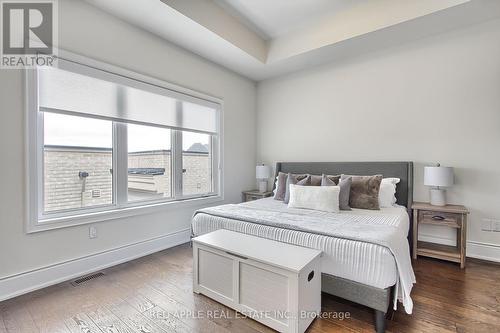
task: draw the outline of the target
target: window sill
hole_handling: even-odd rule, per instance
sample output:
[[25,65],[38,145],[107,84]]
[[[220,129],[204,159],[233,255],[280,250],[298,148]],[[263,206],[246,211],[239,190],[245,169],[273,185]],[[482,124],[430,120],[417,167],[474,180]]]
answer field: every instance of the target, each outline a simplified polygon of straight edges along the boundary
[[141,215],[146,215],[161,212],[167,212],[175,209],[199,207],[210,204],[222,202],[224,197],[221,194],[208,197],[201,197],[183,200],[165,202],[146,205],[128,207],[124,208],[119,208],[97,212],[80,214],[76,214],[71,216],[44,219],[27,226],[27,234],[44,231],[69,227],[74,226],[100,222]]

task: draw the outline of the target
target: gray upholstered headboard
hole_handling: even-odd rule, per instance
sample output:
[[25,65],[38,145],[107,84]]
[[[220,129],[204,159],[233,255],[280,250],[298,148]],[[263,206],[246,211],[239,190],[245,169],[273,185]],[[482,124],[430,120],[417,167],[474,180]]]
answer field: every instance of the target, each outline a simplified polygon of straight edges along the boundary
[[322,174],[338,175],[340,174],[363,175],[368,175],[381,174],[385,177],[396,177],[401,179],[400,183],[397,185],[396,194],[397,203],[408,208],[409,213],[413,199],[413,162],[278,162],[276,165],[276,176],[279,172],[290,173],[304,173],[321,175]]

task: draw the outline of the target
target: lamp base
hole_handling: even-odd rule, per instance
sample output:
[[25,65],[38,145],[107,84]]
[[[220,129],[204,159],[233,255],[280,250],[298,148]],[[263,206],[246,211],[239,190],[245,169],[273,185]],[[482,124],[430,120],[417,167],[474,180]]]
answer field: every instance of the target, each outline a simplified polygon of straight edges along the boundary
[[446,204],[446,190],[442,189],[431,189],[430,192],[430,201],[431,205],[438,206],[445,206]]
[[266,192],[267,190],[267,182],[266,180],[263,180],[259,181],[259,192],[262,193]]

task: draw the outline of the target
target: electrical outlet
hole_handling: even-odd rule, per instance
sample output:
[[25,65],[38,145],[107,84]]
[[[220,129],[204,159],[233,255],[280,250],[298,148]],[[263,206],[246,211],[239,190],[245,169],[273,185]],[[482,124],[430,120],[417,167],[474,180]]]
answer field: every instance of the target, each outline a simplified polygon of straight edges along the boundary
[[500,232],[500,220],[491,220],[491,227],[492,231],[496,232]]
[[97,227],[93,226],[90,226],[89,229],[89,238],[92,239],[97,238]]
[[489,219],[484,218],[481,222],[481,230],[484,231],[491,232],[492,230],[492,223],[491,219]]

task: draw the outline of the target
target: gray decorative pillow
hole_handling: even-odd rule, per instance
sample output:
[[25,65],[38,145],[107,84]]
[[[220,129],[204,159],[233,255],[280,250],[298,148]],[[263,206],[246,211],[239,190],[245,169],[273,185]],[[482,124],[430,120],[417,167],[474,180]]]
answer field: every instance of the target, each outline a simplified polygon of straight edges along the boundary
[[279,171],[278,176],[276,192],[274,198],[276,200],[278,200],[283,201],[284,199],[287,187],[286,183],[288,175],[288,174]]
[[[341,176],[339,175],[327,175],[323,174],[322,177],[321,186],[326,186],[326,185],[335,186],[339,184]],[[324,182],[328,182],[325,184],[324,183]]]
[[290,184],[294,184],[298,185],[307,186],[311,184],[311,176],[309,175],[297,175],[289,173],[287,178],[286,187],[286,191],[284,201],[284,203],[288,204],[290,196]]
[[[338,182],[340,188],[339,199],[339,206],[340,210],[351,210],[349,203],[350,190],[352,181],[352,177],[348,177]],[[340,176],[332,176],[322,175],[322,181],[321,186],[336,186],[337,184],[331,177],[338,177],[337,182],[340,178]]]
[[311,184],[309,185],[314,186],[321,186],[322,180],[322,176],[320,175],[311,175]]
[[380,210],[378,196],[383,175],[365,176],[349,176],[344,174],[341,176],[341,180],[351,177],[352,178],[352,182],[350,191],[349,202],[350,207],[355,208],[365,209],[372,210]]
[[326,175],[324,173],[322,176],[321,186],[336,186],[337,184]]
[[349,204],[351,188],[352,184],[352,177],[348,177],[340,180],[339,185],[340,189],[339,198],[339,206],[340,210],[351,210],[351,208]]

